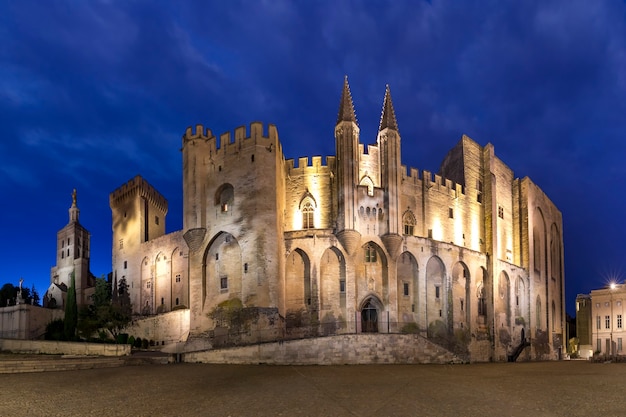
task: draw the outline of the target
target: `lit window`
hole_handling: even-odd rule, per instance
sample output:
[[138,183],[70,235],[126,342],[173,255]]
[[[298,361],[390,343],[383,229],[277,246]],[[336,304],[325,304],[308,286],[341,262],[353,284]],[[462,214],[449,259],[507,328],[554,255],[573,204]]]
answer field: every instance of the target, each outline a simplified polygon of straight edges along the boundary
[[310,229],[314,228],[314,208],[311,201],[307,200],[303,204],[301,209],[303,218],[302,216],[303,229]]
[[365,262],[369,263],[373,263],[376,262],[376,249],[371,245],[367,245],[365,248]]

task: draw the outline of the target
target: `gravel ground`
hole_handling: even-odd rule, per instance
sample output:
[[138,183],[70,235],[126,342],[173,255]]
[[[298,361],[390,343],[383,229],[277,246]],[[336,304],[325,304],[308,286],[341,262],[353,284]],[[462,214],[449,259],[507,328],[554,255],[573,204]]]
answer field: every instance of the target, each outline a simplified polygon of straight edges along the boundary
[[119,368],[4,375],[0,375],[0,416],[279,416],[544,416],[626,416],[626,363],[594,364],[582,361],[556,362],[452,365],[291,366],[262,366],[183,364],[131,366]]

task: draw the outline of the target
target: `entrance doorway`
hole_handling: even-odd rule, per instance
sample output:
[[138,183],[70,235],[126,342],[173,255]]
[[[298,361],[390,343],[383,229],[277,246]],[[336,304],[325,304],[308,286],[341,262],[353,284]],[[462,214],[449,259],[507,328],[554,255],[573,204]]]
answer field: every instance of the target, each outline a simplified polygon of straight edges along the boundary
[[362,309],[361,314],[361,318],[362,332],[366,333],[367,332],[375,333],[378,332],[378,313],[377,309],[369,299]]

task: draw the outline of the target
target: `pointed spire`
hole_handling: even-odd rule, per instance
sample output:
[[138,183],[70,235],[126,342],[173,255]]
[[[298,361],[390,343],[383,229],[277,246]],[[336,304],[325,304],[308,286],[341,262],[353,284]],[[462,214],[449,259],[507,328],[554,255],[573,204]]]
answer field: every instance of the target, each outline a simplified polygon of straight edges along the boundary
[[380,124],[379,131],[381,131],[386,128],[392,129],[398,131],[397,123],[391,97],[390,89],[387,83],[383,106]]
[[343,121],[345,121],[357,123],[356,117],[353,104],[350,90],[348,82],[347,74],[344,79],[344,83],[341,98],[339,110],[338,115],[337,124]]
[[77,206],[77,194],[76,189],[73,189],[72,196],[72,204],[69,210],[69,217],[70,223],[78,223],[79,219],[79,212],[80,212]]

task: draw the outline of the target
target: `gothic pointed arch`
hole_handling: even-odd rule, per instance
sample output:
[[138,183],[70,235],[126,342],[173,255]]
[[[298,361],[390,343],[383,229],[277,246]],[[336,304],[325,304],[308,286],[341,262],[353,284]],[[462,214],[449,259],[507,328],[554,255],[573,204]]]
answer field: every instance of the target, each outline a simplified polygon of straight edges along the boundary
[[286,315],[307,311],[311,310],[315,303],[315,299],[311,283],[311,263],[310,258],[306,252],[300,248],[296,248],[290,252],[287,258],[285,266],[285,283],[284,287],[285,295],[285,303]]
[[511,323],[510,281],[508,275],[505,271],[501,271],[498,278],[498,284],[499,300],[498,304],[500,308],[499,314],[501,322],[507,327],[510,327]]
[[323,317],[325,312],[338,311],[342,311],[345,318],[346,298],[346,264],[345,257],[338,248],[331,246],[324,251],[319,261],[320,279],[320,309]]
[[362,300],[359,305],[360,319],[360,330],[364,333],[378,333],[383,320],[382,313],[384,310],[384,305],[378,297],[374,294],[367,294]]
[[562,271],[561,270],[561,264],[562,260],[561,253],[561,238],[559,230],[556,224],[554,222],[551,226],[550,237],[550,275],[555,284],[561,282]]
[[371,240],[361,246],[359,268],[357,272],[359,283],[359,291],[378,294],[381,298],[383,302],[387,302],[389,290],[388,281],[388,261],[384,251],[381,246]]
[[532,270],[536,280],[539,281],[543,278],[547,278],[545,267],[546,236],[546,230],[544,217],[540,208],[536,206],[533,216],[532,239],[533,244],[532,257],[533,266]]
[[369,175],[365,174],[361,179],[359,183],[360,186],[364,186],[367,187],[367,192],[368,196],[373,196],[374,194],[374,184],[372,180]]
[[171,286],[171,292],[170,309],[184,308],[189,306],[188,295],[187,261],[182,247],[175,247],[170,254],[171,264],[171,272],[170,276]]
[[416,323],[417,319],[417,313],[419,310],[419,285],[418,264],[414,255],[408,251],[400,253],[396,264],[397,270],[396,274],[397,278],[398,310],[401,314],[400,321],[401,326],[407,323]]
[[168,254],[169,253],[161,251],[157,255],[155,259],[155,275],[154,296],[156,311],[157,315],[169,311],[171,291],[170,266]]
[[148,257],[147,256],[142,259],[140,268],[141,272],[140,274],[141,278],[140,303],[140,308],[141,314],[146,315],[153,314],[154,310],[153,309],[154,305],[153,300],[153,288],[154,284],[153,279],[153,266]]
[[429,327],[429,336],[440,335],[441,332],[449,330],[447,306],[447,287],[445,266],[441,259],[437,256],[432,256],[428,261],[426,265],[426,311],[427,323]]
[[237,239],[232,234],[222,231],[215,235],[207,246],[203,258],[203,306],[205,311],[215,307],[219,303],[228,299],[232,299],[237,298],[243,301],[242,292],[242,253],[240,245]]
[[471,280],[469,270],[466,264],[458,260],[454,265],[452,269],[452,309],[451,309],[453,317],[452,318],[454,329],[468,329],[471,307],[469,302],[470,284]]
[[524,324],[529,322],[528,307],[528,289],[523,278],[518,276],[515,283],[515,296],[514,300],[515,316],[515,320],[516,324]]

